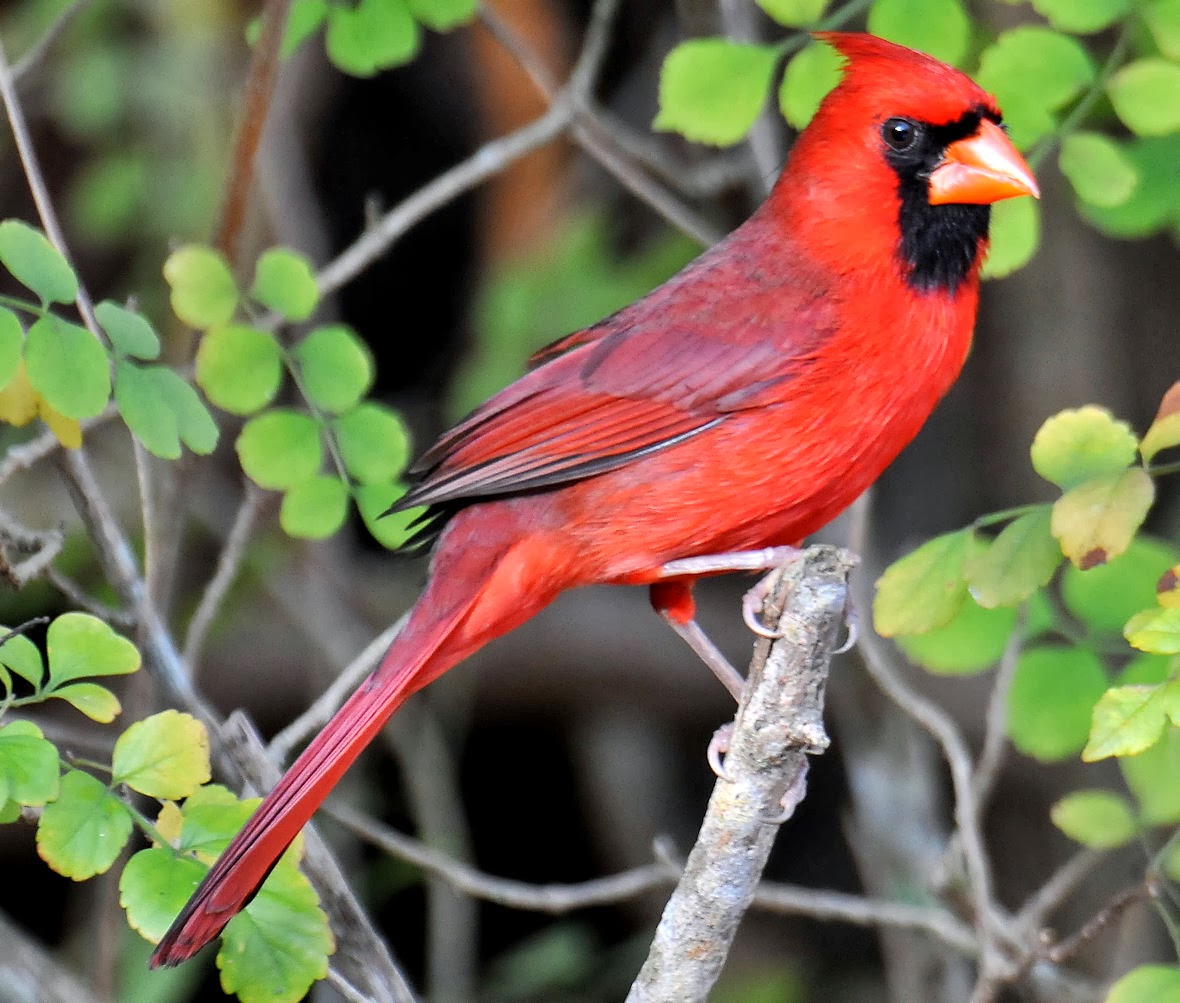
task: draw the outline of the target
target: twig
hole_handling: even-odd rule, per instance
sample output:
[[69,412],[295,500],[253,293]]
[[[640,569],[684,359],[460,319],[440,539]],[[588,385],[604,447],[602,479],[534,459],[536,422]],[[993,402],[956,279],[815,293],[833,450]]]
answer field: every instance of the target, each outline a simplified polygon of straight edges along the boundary
[[251,482],[247,481],[243,497],[219,556],[217,567],[203,593],[187,629],[183,648],[185,664],[196,667],[209,629],[240,567],[264,494]]
[[92,0],[74,0],[74,2],[60,12],[56,19],[29,50],[16,62],[11,71],[14,82],[18,85],[27,74],[37,69],[51,47],[64,33],[71,22],[91,4]]
[[371,672],[402,628],[407,618],[408,613],[386,629],[369,643],[341,672],[333,682],[313,704],[272,739],[267,749],[268,755],[276,761],[282,762],[287,760],[293,748],[324,726],[345,699],[367,674]]
[[946,909],[863,897],[836,892],[785,885],[765,883],[756,891],[752,905],[766,911],[801,915],[820,921],[835,920],[866,927],[889,927],[926,932],[965,955],[973,958],[978,952],[978,942],[973,930],[950,914]]
[[1142,881],[1128,887],[1114,896],[1098,913],[1089,920],[1073,935],[1046,948],[1042,953],[1045,958],[1055,964],[1060,964],[1073,956],[1083,947],[1098,936],[1128,908],[1135,903],[1147,900],[1152,894],[1152,889],[1149,881]]
[[[414,995],[406,978],[392,957],[386,944],[376,933],[344,877],[338,864],[312,825],[303,830],[306,849],[304,867],[316,890],[338,936],[337,952],[333,957],[332,966],[340,969],[344,978],[354,985],[368,986],[367,999],[413,1003]],[[217,734],[228,754],[232,756],[247,783],[257,791],[270,790],[278,779],[277,766],[267,755],[258,734],[243,713],[233,713],[219,729]]]
[[417,866],[424,871],[445,881],[459,892],[506,907],[556,915],[590,907],[616,903],[653,889],[670,885],[678,878],[680,871],[672,862],[658,862],[606,877],[575,883],[538,885],[490,875],[401,833],[330,797],[321,810],[362,839],[390,854]]
[[831,547],[814,547],[783,569],[772,601],[783,612],[777,622],[781,640],[758,642],[725,762],[726,775],[715,786],[698,838],[687,860],[683,876],[665,908],[647,958],[627,998],[634,1003],[651,1000],[703,1000],[720,973],[740,921],[751,902],[780,823],[804,796],[807,755],[821,752],[828,744],[821,717],[826,675],[847,602],[847,576],[856,559]]
[[529,153],[551,141],[565,131],[571,118],[571,109],[567,102],[558,100],[544,115],[510,134],[485,144],[470,157],[437,177],[387,212],[344,251],[318,273],[317,284],[321,296],[327,296],[349,282],[385,253],[396,240],[427,216]]
[[559,85],[545,63],[532,46],[529,46],[513,28],[493,7],[486,3],[479,6],[478,19],[480,23],[520,66],[543,97],[552,102],[559,89]]
[[245,217],[254,171],[255,160],[269,108],[279,64],[279,53],[291,0],[268,0],[262,13],[260,35],[253,49],[244,90],[241,115],[235,130],[229,173],[224,192],[213,244],[232,262],[236,261],[238,239]]
[[936,739],[950,768],[954,793],[955,818],[965,866],[980,944],[980,984],[991,980],[995,973],[1007,967],[1006,958],[995,945],[992,918],[994,908],[990,865],[981,830],[973,784],[974,768],[969,750],[955,722],[937,705],[920,694],[904,681],[882,649],[882,642],[867,624],[861,628],[858,646],[867,669],[884,693]]
[[985,737],[973,777],[977,814],[981,819],[1002,767],[1007,745],[1007,703],[1009,690],[1024,643],[1028,609],[1022,606],[1018,612],[1015,625],[1003,652],[992,687],[985,719]]
[[[49,193],[48,188],[35,151],[22,107],[16,94],[12,72],[0,41],[0,91],[27,182],[47,237],[59,253],[73,266],[73,261]],[[88,330],[101,344],[106,342],[94,315],[92,301],[84,283],[79,276],[76,304]]]

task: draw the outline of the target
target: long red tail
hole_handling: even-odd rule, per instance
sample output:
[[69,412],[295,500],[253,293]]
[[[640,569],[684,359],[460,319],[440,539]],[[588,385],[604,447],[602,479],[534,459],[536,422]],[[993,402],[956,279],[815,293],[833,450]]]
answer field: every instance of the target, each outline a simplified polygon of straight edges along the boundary
[[406,699],[481,645],[512,628],[545,605],[556,591],[541,586],[522,597],[512,554],[529,550],[526,544],[495,555],[478,546],[454,548],[438,553],[431,582],[378,668],[343,705],[288,770],[210,870],[152,954],[150,966],[181,964],[204,947],[247,905],[283,853],[348,768]]

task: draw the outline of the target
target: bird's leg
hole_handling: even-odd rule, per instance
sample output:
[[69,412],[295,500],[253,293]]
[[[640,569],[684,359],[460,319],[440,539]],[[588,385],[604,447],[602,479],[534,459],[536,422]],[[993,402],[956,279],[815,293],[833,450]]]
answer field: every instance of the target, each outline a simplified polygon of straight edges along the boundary
[[[779,546],[750,551],[743,551],[681,559],[667,563],[660,569],[662,576],[714,574],[735,571],[758,571],[774,569],[797,557],[800,552],[799,548],[791,546]],[[752,631],[759,636],[775,639],[781,636],[778,632],[765,626],[759,618],[759,611],[772,586],[769,576],[760,581],[744,595],[742,606],[743,620]]]
[[649,590],[652,606],[668,624],[692,649],[710,669],[736,700],[740,702],[745,683],[744,679],[706,634],[695,620],[695,603],[692,596],[692,581],[681,578],[652,584]]

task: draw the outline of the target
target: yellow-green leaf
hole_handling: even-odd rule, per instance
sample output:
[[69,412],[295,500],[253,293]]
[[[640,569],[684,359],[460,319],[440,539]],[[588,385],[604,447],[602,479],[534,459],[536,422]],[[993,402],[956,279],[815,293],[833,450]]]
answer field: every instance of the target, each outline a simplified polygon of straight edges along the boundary
[[1155,654],[1168,655],[1180,654],[1180,608],[1155,607],[1144,610],[1132,616],[1125,626],[1124,635],[1129,643],[1137,649]]
[[1051,529],[1063,551],[1076,567],[1083,570],[1102,564],[1124,552],[1131,542],[1146,516],[1154,498],[1154,482],[1143,469],[1136,467],[1089,480],[1067,491],[1053,506]]
[[1081,408],[1064,410],[1046,420],[1038,431],[1030,449],[1032,465],[1040,476],[1066,490],[1091,479],[1122,470],[1135,461],[1138,442],[1128,423],[1116,419],[1104,408],[1088,405]]
[[116,741],[112,759],[113,782],[126,784],[142,794],[163,799],[176,799],[186,797],[210,779],[209,738],[204,725],[193,716],[174,710],[165,710],[133,725]]
[[875,627],[882,636],[924,633],[949,622],[962,605],[967,595],[967,585],[963,568],[975,542],[970,529],[939,535],[891,565],[877,582],[873,610]]
[[1149,748],[1159,740],[1165,724],[1165,715],[1161,699],[1162,687],[1158,685],[1115,686],[1106,691],[1094,706],[1090,737],[1082,753],[1082,760],[1091,762],[1112,756],[1133,756]]
[[1180,381],[1173,384],[1165,394],[1154,419],[1140,445],[1140,451],[1145,461],[1150,463],[1156,454],[1162,450],[1180,445]]
[[127,843],[132,831],[132,819],[125,805],[100,782],[90,775],[78,770],[70,770],[62,779],[58,798],[44,808],[37,833],[37,849],[40,856],[53,870],[76,881],[84,880],[106,871],[112,866]]
[[1138,827],[1130,806],[1125,799],[1112,792],[1103,790],[1082,790],[1071,793],[1051,807],[1050,816],[1055,825],[1068,836],[1083,845],[1093,849],[1109,849],[1124,845],[1137,837]]

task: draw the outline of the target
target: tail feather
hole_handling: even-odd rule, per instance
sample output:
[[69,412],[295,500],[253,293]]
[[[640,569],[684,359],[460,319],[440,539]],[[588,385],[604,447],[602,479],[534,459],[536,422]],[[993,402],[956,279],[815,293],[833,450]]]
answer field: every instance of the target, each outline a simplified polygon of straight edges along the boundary
[[171,966],[184,962],[221,933],[224,927],[252,898],[284,852],[355,759],[395,711],[411,695],[451,665],[463,652],[449,653],[445,646],[445,640],[469,608],[460,605],[445,618],[416,631],[413,617],[376,670],[341,707],[321,733],[306,748],[217,860],[156,948],[149,967]]

